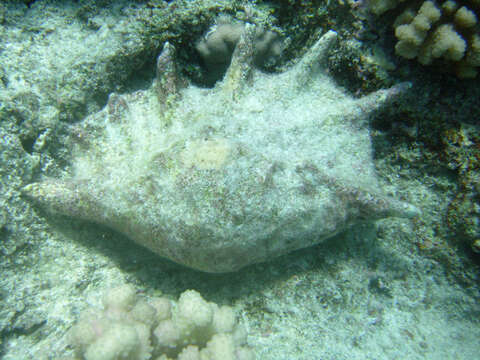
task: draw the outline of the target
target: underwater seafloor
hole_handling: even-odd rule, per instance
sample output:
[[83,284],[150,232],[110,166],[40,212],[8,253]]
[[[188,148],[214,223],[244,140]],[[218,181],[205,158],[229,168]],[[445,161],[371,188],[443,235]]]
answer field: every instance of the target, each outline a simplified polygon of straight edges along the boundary
[[[391,23],[396,15],[375,18],[363,4],[338,1],[194,1],[7,1],[0,3],[0,251],[0,357],[4,359],[69,359],[74,355],[65,335],[85,308],[98,304],[105,290],[129,282],[147,296],[166,295],[176,299],[186,289],[197,289],[206,300],[232,306],[248,331],[248,344],[255,350],[257,359],[477,359],[480,348],[479,254],[472,250],[478,237],[480,137],[479,133],[478,80],[461,80],[439,68],[423,66],[394,56]],[[321,244],[227,274],[205,274],[162,259],[107,228],[74,219],[51,216],[29,203],[19,192],[23,186],[46,177],[58,177],[69,169],[71,134],[77,122],[104,106],[110,92],[129,92],[146,87],[153,80],[155,59],[166,39],[177,45],[184,73],[201,85],[203,68],[193,45],[220,16],[257,22],[282,33],[287,40],[282,56],[266,70],[275,72],[289,66],[310,46],[316,35],[333,27],[342,38],[328,65],[333,78],[353,94],[359,95],[403,81],[412,81],[412,100],[401,112],[380,114],[370,125],[377,171],[384,189],[420,207],[423,215],[412,220],[392,218],[353,228]]]

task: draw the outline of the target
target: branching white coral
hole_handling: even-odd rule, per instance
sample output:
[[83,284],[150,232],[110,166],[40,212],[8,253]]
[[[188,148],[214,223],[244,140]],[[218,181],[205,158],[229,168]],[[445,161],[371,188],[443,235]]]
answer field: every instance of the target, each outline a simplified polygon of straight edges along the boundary
[[[428,65],[436,61],[442,61],[452,63],[458,78],[472,78],[476,76],[480,65],[480,50],[477,43],[479,38],[477,13],[479,4],[467,4],[472,7],[462,6],[462,1],[436,1],[428,0],[423,2],[419,8],[416,2],[412,2],[396,19],[394,24],[395,34],[398,40],[395,50],[398,55],[408,59],[417,59],[422,65]],[[370,6],[372,11],[379,14],[399,5],[400,0],[372,0]]]

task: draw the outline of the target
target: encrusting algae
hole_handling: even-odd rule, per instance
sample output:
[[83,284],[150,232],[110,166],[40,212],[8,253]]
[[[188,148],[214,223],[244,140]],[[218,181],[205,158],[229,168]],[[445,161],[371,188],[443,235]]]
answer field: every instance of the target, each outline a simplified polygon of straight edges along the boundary
[[329,78],[325,69],[330,48],[335,44],[337,33],[330,31],[323,35],[297,64],[283,74],[265,74],[253,68],[255,25],[246,24],[224,79],[210,90],[189,85],[176,71],[174,47],[167,43],[157,61],[157,77],[149,89],[122,95],[112,94],[103,110],[86,118],[81,125],[92,134],[88,148],[80,144],[76,150],[72,173],[62,179],[51,179],[25,186],[24,193],[52,212],[107,225],[162,256],[189,267],[208,272],[228,272],[318,243],[361,222],[392,216],[413,217],[420,213],[416,207],[386,196],[379,188],[372,158],[368,121],[375,111],[403,95],[410,85],[403,84],[356,99],[348,95]]

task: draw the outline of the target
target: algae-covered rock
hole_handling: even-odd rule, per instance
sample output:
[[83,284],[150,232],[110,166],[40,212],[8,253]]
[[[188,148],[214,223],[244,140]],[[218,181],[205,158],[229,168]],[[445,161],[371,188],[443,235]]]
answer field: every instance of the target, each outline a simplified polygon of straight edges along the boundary
[[123,95],[111,94],[106,108],[83,121],[83,132],[92,135],[87,143],[83,142],[76,147],[72,173],[63,179],[47,180],[27,186],[23,192],[54,212],[107,225],[164,257],[193,268],[210,272],[227,272],[320,242],[358,223],[390,216],[415,216],[419,211],[411,205],[386,197],[379,188],[374,168],[367,121],[373,112],[402,93],[408,86],[403,84],[356,100],[345,93],[326,75],[325,65],[329,50],[336,40],[336,32],[327,32],[292,69],[280,75],[265,74],[253,69],[255,26],[247,25],[237,45],[225,78],[211,90],[188,85],[176,72],[174,48],[167,43],[157,62],[157,78],[150,89]]

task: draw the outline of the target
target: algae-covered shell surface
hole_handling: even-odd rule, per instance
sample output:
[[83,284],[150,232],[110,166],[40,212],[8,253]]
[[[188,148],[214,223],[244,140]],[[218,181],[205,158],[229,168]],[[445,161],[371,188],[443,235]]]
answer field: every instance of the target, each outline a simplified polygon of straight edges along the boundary
[[322,36],[297,64],[283,74],[264,74],[252,67],[255,27],[247,23],[224,79],[211,89],[203,89],[189,84],[176,72],[175,49],[167,42],[157,61],[157,76],[149,89],[123,95],[111,94],[105,109],[86,118],[80,125],[89,138],[75,147],[71,173],[62,179],[49,179],[25,186],[24,193],[53,212],[107,225],[162,256],[181,264],[206,272],[227,272],[301,248],[310,246],[362,222],[390,216],[412,217],[419,213],[414,206],[385,196],[379,188],[372,159],[372,152],[367,120],[378,109],[403,94],[408,86],[404,84],[355,99],[345,93],[326,75],[326,58],[338,35],[331,31]]

